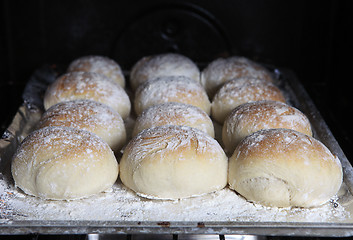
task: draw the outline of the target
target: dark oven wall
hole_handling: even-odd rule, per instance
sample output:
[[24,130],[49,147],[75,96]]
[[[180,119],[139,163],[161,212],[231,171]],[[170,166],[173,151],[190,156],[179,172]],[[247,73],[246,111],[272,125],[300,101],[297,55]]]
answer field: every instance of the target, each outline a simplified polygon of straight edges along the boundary
[[17,1],[3,0],[1,4],[0,54],[2,131],[9,123],[16,110],[21,103],[21,94],[28,78],[35,69],[45,64],[54,64],[63,66],[79,56],[91,54],[105,55],[115,59],[125,70],[129,70],[134,62],[145,55],[164,52],[179,52],[198,62],[201,68],[208,62],[218,57],[234,55],[241,55],[266,64],[293,69],[307,89],[347,153],[351,155],[352,141],[348,115],[353,113],[349,99],[350,91],[348,85],[350,79],[346,75],[353,61],[343,57],[352,55],[352,37],[348,34],[352,27],[352,1],[236,1],[232,0],[212,1],[155,1],[107,1],[103,0],[69,1]]

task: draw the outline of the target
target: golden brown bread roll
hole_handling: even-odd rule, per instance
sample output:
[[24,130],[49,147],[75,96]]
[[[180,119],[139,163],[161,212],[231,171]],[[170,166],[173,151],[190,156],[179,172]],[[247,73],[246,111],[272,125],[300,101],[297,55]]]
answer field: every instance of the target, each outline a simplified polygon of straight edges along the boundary
[[118,164],[113,153],[108,144],[96,135],[87,131],[70,128],[60,127],[46,127],[33,132],[25,138],[14,155],[12,163],[12,173],[16,186],[23,190],[25,193],[45,199],[64,200],[76,199],[90,196],[106,190],[112,187],[118,176]]
[[107,105],[90,100],[84,99],[80,100],[77,100],[62,102],[52,106],[44,113],[37,127],[40,128],[51,126],[58,126],[75,128],[85,130],[96,134],[109,144],[114,152],[118,152],[122,148],[126,141],[126,132],[123,120],[119,114]]
[[281,128],[286,128],[298,131],[311,136],[312,132],[310,123],[307,117],[301,112],[299,110],[284,103],[275,101],[263,100],[265,101],[259,101],[243,104],[234,109],[225,120],[222,131],[222,140],[227,151],[227,152],[232,153],[241,140],[252,133],[262,129]]
[[185,76],[199,83],[200,81],[200,72],[198,68],[194,62],[185,56],[179,54],[173,53],[167,53],[161,54],[148,56],[144,57],[137,62],[132,68],[130,78],[130,83],[133,90],[135,90],[142,84],[148,80],[154,79],[159,77],[172,76]]
[[205,133],[197,129],[184,126],[166,125],[145,129],[129,142],[124,151],[120,164],[120,177],[122,182],[128,187],[136,192],[140,195],[151,198],[170,199],[176,199],[189,197],[203,194],[219,190],[225,187],[227,180],[227,170],[228,160],[223,150],[216,140]]
[[265,82],[261,80],[257,79],[249,78],[238,78],[226,82],[218,91],[214,97],[212,103],[212,117],[218,122],[222,124],[227,116],[228,116],[233,109],[242,104],[255,101],[266,100],[271,100],[276,101],[285,102],[285,99],[280,89],[270,82]]
[[93,72],[102,74],[111,79],[122,87],[124,88],[125,86],[125,78],[121,69],[119,65],[113,60],[107,57],[101,56],[92,55],[88,56],[84,56],[77,59],[71,62],[67,70],[67,72]]
[[168,77],[162,77],[148,81],[143,84],[136,90],[134,102],[135,111],[137,115],[141,114],[143,110],[147,109],[149,107],[163,103],[170,102],[178,102],[192,105],[200,108],[204,111],[209,115],[210,113],[211,105],[207,95],[205,91],[201,85],[195,81],[187,77],[183,76],[170,76]]
[[225,58],[219,58],[213,61],[202,71],[201,76],[201,82],[209,96],[212,97],[225,82],[232,79],[245,77],[250,78],[254,78],[266,81],[272,82],[273,78],[268,70],[255,62],[248,59],[244,57],[236,56]]
[[313,207],[318,206],[330,200],[338,191],[342,182],[342,168],[339,159],[330,152],[322,143],[310,136],[288,129],[268,129],[255,132],[242,140],[235,150],[229,161],[229,171],[228,180],[229,186],[250,201],[256,202],[266,206],[287,207]]
[[209,116],[202,110],[200,108],[187,104],[173,102],[163,103],[164,104],[155,105],[144,110],[140,116],[136,120],[132,135],[134,136],[143,130],[149,128],[166,125],[181,125],[186,126],[193,127],[205,132],[212,137],[215,136],[213,123]]
[[44,107],[46,109],[60,102],[68,101],[78,99],[90,99],[107,105],[119,113],[123,119],[129,116],[131,105],[128,95],[122,87],[110,79],[101,74],[90,72],[71,72],[63,75],[56,79],[46,90],[44,98]]

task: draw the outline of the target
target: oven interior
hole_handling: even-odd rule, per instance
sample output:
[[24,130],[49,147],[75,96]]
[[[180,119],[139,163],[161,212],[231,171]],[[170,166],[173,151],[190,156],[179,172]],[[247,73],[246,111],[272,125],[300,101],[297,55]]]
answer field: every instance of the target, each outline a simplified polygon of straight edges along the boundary
[[292,69],[308,92],[344,151],[348,159],[353,159],[353,134],[350,117],[353,113],[350,96],[351,92],[350,84],[352,61],[352,37],[349,33],[352,28],[353,1],[261,1],[257,0],[243,1],[223,0],[219,1],[199,0],[190,0],[110,1],[106,0],[52,1],[37,0],[29,1],[17,1],[3,0],[0,6],[0,85],[1,133],[9,125],[15,113],[22,102],[22,92],[29,78],[34,71],[45,64],[57,66],[66,66],[69,62],[78,57],[91,54],[107,56],[117,61],[125,71],[129,71],[133,64],[143,56],[166,52],[178,52],[197,62],[201,70],[209,62],[217,58],[235,55],[244,56],[269,66]]

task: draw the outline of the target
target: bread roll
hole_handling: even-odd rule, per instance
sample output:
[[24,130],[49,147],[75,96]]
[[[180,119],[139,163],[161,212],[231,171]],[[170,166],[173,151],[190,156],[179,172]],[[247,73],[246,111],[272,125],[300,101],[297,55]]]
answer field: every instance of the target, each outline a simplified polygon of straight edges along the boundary
[[146,81],[149,80],[160,77],[171,76],[185,76],[196,81],[196,82],[200,82],[200,72],[198,68],[194,62],[188,58],[182,55],[174,53],[166,53],[162,54],[149,56],[144,57],[137,62],[133,67],[131,71],[130,79],[130,83],[133,90],[135,90],[142,84]]
[[191,105],[187,104],[172,102],[167,103],[159,104],[146,109],[142,113],[136,120],[132,135],[134,136],[143,130],[149,128],[166,125],[181,125],[196,128],[200,130],[205,132],[212,137],[215,136],[213,123],[209,116],[201,109]]
[[228,160],[223,150],[216,140],[205,133],[197,129],[184,126],[167,125],[146,129],[141,132],[134,138],[130,141],[124,151],[120,164],[120,176],[123,183],[128,187],[140,195],[151,198],[170,199],[177,199],[195,196],[219,190],[225,187],[227,180],[227,170]]
[[281,128],[285,128],[295,130],[311,136],[312,132],[310,123],[307,117],[297,109],[281,102],[265,100],[266,101],[259,101],[243,104],[234,109],[226,119],[223,126],[222,133],[222,140],[226,149],[230,153],[232,153],[241,140],[252,133],[262,129]]
[[125,78],[121,69],[119,65],[113,60],[107,57],[101,56],[83,56],[71,62],[68,68],[67,72],[93,72],[102,74],[111,79],[122,87],[124,88],[125,86]]
[[271,74],[267,69],[256,63],[244,57],[236,56],[225,58],[219,58],[213,61],[202,71],[201,76],[201,83],[205,88],[210,97],[213,97],[220,87],[227,81],[236,78],[240,78],[244,77],[260,79],[266,81],[272,82],[273,80]]
[[118,164],[113,153],[108,144],[96,135],[87,131],[70,128],[60,127],[46,127],[33,132],[27,136],[17,150],[13,158],[12,165],[12,173],[16,186],[23,190],[27,194],[42,198],[42,199],[65,200],[77,199],[87,197],[109,189],[113,185],[117,178],[118,174]]
[[90,99],[107,105],[119,113],[123,119],[127,118],[130,112],[131,106],[130,100],[124,89],[119,85],[108,78],[101,74],[90,72],[71,72],[61,76],[50,85],[46,91],[44,98],[44,107],[46,109],[60,102],[68,101],[78,99]]
[[276,101],[285,102],[285,99],[280,90],[274,84],[257,79],[245,78],[240,78],[238,79],[234,79],[227,82],[221,87],[214,97],[212,103],[212,117],[218,122],[222,124],[227,116],[228,116],[233,109],[242,104],[255,101],[266,100],[272,100]]
[[167,77],[162,77],[152,80],[146,82],[137,89],[135,95],[135,100],[134,105],[137,115],[141,114],[143,110],[147,109],[149,107],[163,103],[170,102],[178,102],[192,105],[200,108],[204,111],[209,115],[210,113],[211,105],[207,95],[205,91],[201,85],[195,81],[187,77],[183,76],[171,76]]
[[126,132],[123,120],[119,114],[107,105],[90,100],[75,100],[58,103],[49,108],[43,115],[37,127],[40,128],[51,126],[58,126],[75,128],[89,131],[96,134],[105,141],[106,141],[113,151],[117,152],[122,148],[126,141]]
[[342,168],[339,159],[335,156],[319,141],[311,137],[293,130],[285,129],[266,129],[254,133],[242,140],[229,160],[229,173],[228,178],[229,186],[250,201],[262,204],[267,206],[286,207],[315,207],[323,204],[332,198],[338,191],[342,182]]

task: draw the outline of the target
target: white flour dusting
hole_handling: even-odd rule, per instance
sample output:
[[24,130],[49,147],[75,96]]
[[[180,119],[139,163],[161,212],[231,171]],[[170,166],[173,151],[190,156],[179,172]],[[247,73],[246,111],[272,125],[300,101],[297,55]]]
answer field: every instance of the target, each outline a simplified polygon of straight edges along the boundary
[[149,80],[161,77],[172,76],[184,76],[196,81],[196,82],[200,82],[200,72],[196,64],[190,59],[182,55],[173,53],[168,53],[164,54],[160,54],[156,55],[146,56],[137,61],[131,70],[130,83],[133,89],[135,89],[142,84],[148,80]]
[[201,85],[201,84],[187,77],[183,76],[169,76],[167,77],[162,77],[150,80],[139,86],[135,93],[135,99],[134,97],[135,105],[135,111],[139,114],[145,109],[149,108],[148,107],[167,102],[178,102],[192,105],[200,108],[210,115],[210,102],[205,90]]
[[87,72],[93,72],[102,74],[116,82],[121,86],[124,87],[125,85],[125,78],[119,65],[113,60],[107,57],[103,56],[91,55],[87,55],[89,56],[84,56],[77,59],[70,63],[69,68],[68,66],[67,72],[76,72],[80,71]]
[[293,209],[273,208],[252,204],[236,194],[235,192],[227,188],[220,191],[198,197],[172,201],[170,200],[153,200],[140,197],[126,188],[119,182],[114,185],[111,191],[99,194],[85,199],[70,201],[48,201],[26,195],[12,185],[7,183],[4,179],[0,179],[0,218],[14,220],[77,220],[132,221],[222,221],[269,222],[273,221],[280,222],[285,221],[294,222],[298,221],[305,222],[318,222],[343,221],[349,217],[349,213],[345,211],[344,207],[334,201],[328,203],[318,208],[310,209],[295,208]]

